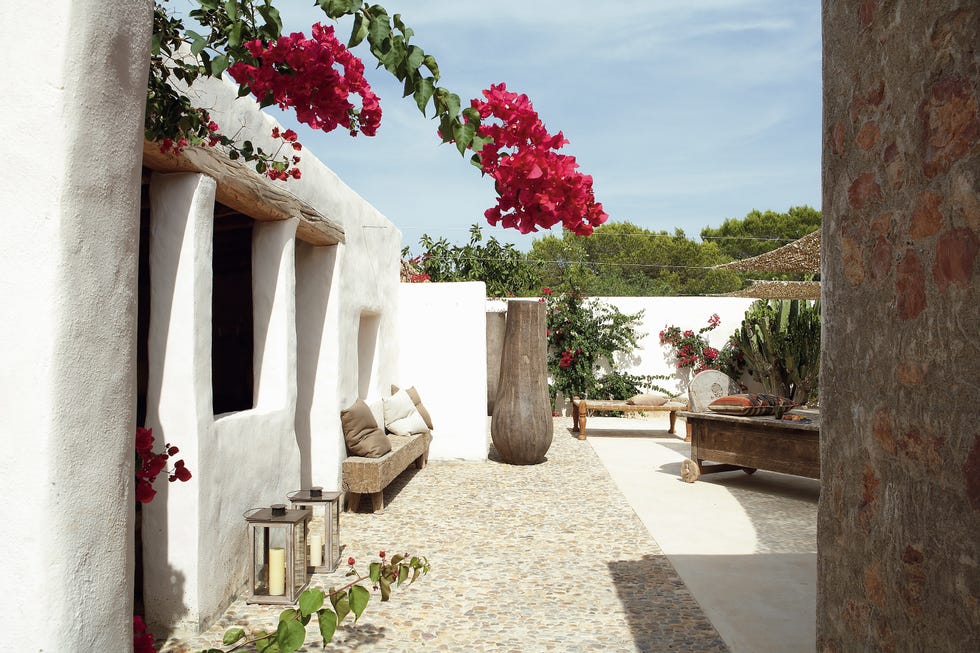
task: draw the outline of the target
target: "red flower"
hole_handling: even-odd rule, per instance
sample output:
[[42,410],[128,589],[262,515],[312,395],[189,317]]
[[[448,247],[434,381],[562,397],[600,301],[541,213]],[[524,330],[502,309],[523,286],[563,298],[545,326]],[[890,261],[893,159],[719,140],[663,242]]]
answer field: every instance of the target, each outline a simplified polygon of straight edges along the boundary
[[379,552],[379,557],[383,559],[386,557],[386,552],[382,550],[382,551]]
[[546,295],[552,295],[552,291],[549,287],[545,287],[542,289],[542,293]]
[[280,138],[282,136],[278,127],[274,127],[271,133],[272,137],[276,138]]
[[291,130],[292,129],[288,129],[282,133],[282,138],[289,142],[295,142],[298,137],[295,131]]
[[136,492],[136,498],[139,503],[149,503],[154,498],[156,491],[149,482],[143,479],[137,479]]
[[353,557],[349,557],[347,562],[349,566],[353,566],[355,564],[355,560]]
[[147,631],[146,626],[142,618],[138,615],[133,615],[133,647],[134,653],[156,653],[153,635]]

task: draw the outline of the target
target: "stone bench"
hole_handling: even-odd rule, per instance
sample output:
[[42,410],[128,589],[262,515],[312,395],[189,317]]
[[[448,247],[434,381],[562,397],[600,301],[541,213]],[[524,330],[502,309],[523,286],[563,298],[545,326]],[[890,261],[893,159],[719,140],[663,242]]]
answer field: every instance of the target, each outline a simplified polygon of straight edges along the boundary
[[383,491],[390,483],[413,463],[419,470],[425,466],[432,437],[429,432],[404,436],[389,434],[392,447],[391,451],[380,457],[374,458],[355,456],[349,456],[342,464],[343,487],[347,496],[345,508],[349,511],[357,511],[363,494],[370,494],[374,512],[379,515],[384,509]]
[[586,425],[588,411],[599,412],[642,412],[669,411],[669,434],[675,434],[676,412],[688,409],[687,402],[675,400],[661,406],[637,405],[627,403],[626,400],[604,400],[582,399],[573,396],[573,427],[577,427],[579,440],[586,440]]

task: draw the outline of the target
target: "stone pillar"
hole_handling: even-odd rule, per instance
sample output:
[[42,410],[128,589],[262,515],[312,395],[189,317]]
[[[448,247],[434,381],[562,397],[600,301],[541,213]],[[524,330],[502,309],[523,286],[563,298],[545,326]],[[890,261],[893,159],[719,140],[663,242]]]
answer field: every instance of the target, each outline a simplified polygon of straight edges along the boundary
[[0,360],[4,361],[0,384],[2,456],[0,460],[0,498],[5,547],[0,568],[4,589],[0,604],[4,619],[3,649],[25,651],[127,651],[132,643],[136,303],[141,143],[153,3],[79,0],[41,3],[7,2],[0,4],[0,57],[4,65],[5,92],[0,97],[0,157],[8,166],[0,181],[0,203],[4,208],[0,285]]
[[980,244],[980,86],[976,49],[980,39],[980,6],[975,1],[919,2],[824,2],[823,272],[824,318],[821,386],[823,483],[819,511],[818,651],[973,651],[980,650],[980,400],[980,294],[977,289],[977,255]]

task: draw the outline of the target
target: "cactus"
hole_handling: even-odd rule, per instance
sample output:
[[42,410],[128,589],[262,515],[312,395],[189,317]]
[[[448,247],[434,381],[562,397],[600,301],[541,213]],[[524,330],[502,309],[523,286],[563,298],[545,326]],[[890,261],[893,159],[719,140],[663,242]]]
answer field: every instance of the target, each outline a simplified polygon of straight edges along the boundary
[[745,358],[750,375],[762,384],[768,392],[789,398],[799,404],[805,403],[816,392],[820,365],[820,303],[797,300],[760,300],[752,305],[747,312],[741,327],[736,333],[738,344]]

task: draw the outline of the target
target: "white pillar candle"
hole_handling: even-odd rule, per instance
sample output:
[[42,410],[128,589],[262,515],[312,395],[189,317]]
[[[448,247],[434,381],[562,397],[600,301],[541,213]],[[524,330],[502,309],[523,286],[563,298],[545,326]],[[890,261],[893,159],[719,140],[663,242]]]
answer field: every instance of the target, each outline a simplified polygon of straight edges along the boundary
[[310,534],[310,565],[315,567],[322,566],[323,562],[323,539],[321,534],[317,533]]
[[274,547],[269,549],[269,595],[285,595],[285,549],[281,547]]

